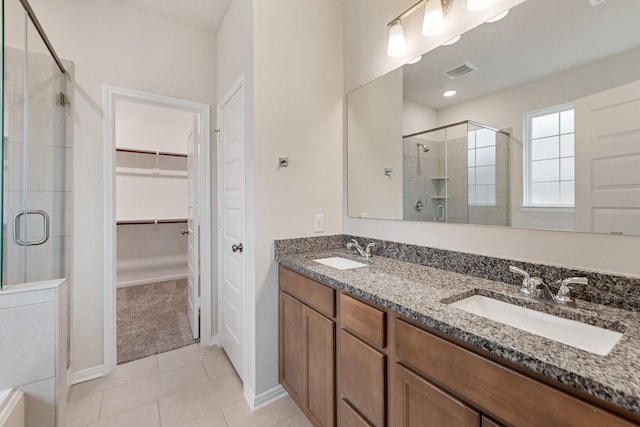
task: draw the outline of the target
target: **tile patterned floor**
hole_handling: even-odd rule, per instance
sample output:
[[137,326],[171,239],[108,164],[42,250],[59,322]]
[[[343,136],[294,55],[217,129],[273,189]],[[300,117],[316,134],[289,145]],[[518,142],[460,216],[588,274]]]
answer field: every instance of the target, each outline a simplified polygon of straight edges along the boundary
[[241,381],[224,353],[217,347],[203,348],[198,343],[190,346],[138,360],[118,366],[115,372],[110,376],[74,385],[70,391],[67,412],[67,427],[95,426],[100,427],[171,427],[175,426],[204,427],[312,427],[310,423],[288,396],[252,413],[243,398]]

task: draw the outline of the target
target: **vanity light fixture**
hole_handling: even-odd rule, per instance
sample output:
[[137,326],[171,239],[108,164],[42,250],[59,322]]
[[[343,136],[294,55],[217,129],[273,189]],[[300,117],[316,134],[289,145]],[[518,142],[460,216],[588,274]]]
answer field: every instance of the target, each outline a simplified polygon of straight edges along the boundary
[[498,21],[506,17],[509,12],[509,9],[507,9],[507,10],[486,21],[486,23],[493,23]]
[[456,43],[461,39],[461,35],[458,35],[447,41],[442,44],[444,46],[448,46],[452,45]]
[[437,0],[427,0],[425,6],[425,10],[422,29],[422,34],[426,36],[433,36],[442,33],[444,30],[444,14],[441,1]]
[[491,0],[467,0],[467,9],[470,11],[477,11],[485,9],[490,6],[493,1]]
[[446,97],[450,97],[454,96],[457,92],[456,90],[448,90],[444,92],[443,91],[443,96]]
[[397,57],[401,56],[406,48],[406,43],[402,24],[402,20],[410,15],[425,3],[425,9],[422,34],[429,36],[439,34],[444,30],[444,18],[450,10],[453,0],[419,0],[409,8],[387,24],[389,28],[389,36],[387,50],[388,57]]
[[418,57],[411,59],[405,63],[410,65],[418,63],[422,58],[422,56],[418,56]]
[[389,37],[387,51],[387,55],[390,57],[397,57],[401,56],[406,48],[406,43],[403,29],[400,19],[396,19],[389,24]]

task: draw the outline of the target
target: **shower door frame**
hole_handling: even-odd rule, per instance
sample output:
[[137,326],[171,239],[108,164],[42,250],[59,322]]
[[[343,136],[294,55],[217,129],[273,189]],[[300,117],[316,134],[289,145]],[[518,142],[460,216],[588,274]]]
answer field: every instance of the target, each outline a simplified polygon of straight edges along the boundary
[[200,260],[200,281],[201,285],[200,308],[200,345],[205,346],[216,344],[217,336],[212,336],[212,296],[211,237],[212,226],[211,221],[211,140],[210,105],[197,102],[112,86],[103,85],[103,98],[104,116],[103,120],[104,144],[103,184],[104,204],[104,239],[105,243],[104,266],[104,349],[103,376],[113,372],[116,366],[116,242],[115,163],[116,152],[115,135],[115,104],[117,100],[123,100],[149,104],[157,106],[190,112],[199,116],[202,129],[202,145],[198,161],[201,168],[200,205]]

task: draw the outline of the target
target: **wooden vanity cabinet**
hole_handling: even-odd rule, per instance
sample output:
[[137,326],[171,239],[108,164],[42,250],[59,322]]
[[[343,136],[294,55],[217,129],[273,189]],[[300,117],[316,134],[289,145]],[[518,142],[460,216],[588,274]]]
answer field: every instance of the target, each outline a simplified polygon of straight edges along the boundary
[[344,405],[338,414],[338,425],[363,425],[377,427],[387,426],[387,370],[386,337],[386,313],[347,295],[341,293],[339,299],[339,322],[340,326],[338,358],[338,400],[340,405]]
[[[408,369],[418,374],[417,378],[433,385],[443,393],[455,396],[456,400],[507,425],[522,427],[549,426],[588,426],[629,427],[637,425],[590,403],[506,367],[399,319],[395,319],[395,351],[398,370],[402,373]],[[396,420],[402,420],[404,409],[411,403],[405,394],[395,393]],[[422,405],[431,405],[435,400],[423,393]],[[496,425],[488,417],[482,425]],[[450,424],[455,425],[479,425],[475,424]],[[401,384],[398,389],[403,392]]]
[[625,427],[638,426],[636,417],[605,404],[599,407],[596,400],[584,400],[567,388],[557,388],[539,377],[534,377],[496,358],[479,354],[438,333],[416,325],[392,312],[369,304],[294,272],[280,267],[280,382],[316,427],[449,427],[556,426],[577,427],[592,426]]
[[[311,422],[317,427],[335,427],[335,321],[326,315],[334,316],[335,308],[335,290],[305,277],[281,268],[280,275],[280,351],[279,370],[280,382]],[[319,300],[323,314],[309,305],[317,305]],[[295,294],[298,298],[293,297],[286,290]]]
[[396,365],[395,377],[394,402],[395,413],[394,414],[393,425],[397,427],[439,427],[443,426],[454,427],[478,427],[482,426],[480,413],[445,392],[428,381],[400,365]]

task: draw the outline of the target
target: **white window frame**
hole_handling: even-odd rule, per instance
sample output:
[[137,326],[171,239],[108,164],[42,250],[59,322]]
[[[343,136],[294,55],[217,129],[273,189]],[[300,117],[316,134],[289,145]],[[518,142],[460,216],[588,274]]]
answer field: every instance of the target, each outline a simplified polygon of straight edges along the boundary
[[[478,185],[477,182],[471,186],[467,181],[467,193],[471,187],[477,188],[481,186],[492,186],[494,189],[493,203],[486,203],[468,202],[468,206],[473,207],[493,207],[497,206],[497,142],[497,132],[483,127],[478,127],[479,128],[468,131],[467,132],[467,139],[470,132],[476,133],[476,142],[477,140],[477,132],[480,130],[486,130],[494,132],[494,145],[492,146],[481,147],[481,148],[494,147],[494,152],[493,165],[484,165],[480,167],[489,166],[494,166],[494,181],[493,185],[484,184]],[[469,151],[474,151],[474,156],[477,152],[478,148],[476,144],[474,144],[474,148],[470,149],[467,142],[467,147],[466,151],[468,156]],[[474,174],[478,167],[477,163],[474,163],[474,166],[467,166],[467,177],[469,173],[468,169],[474,168]]]
[[[531,152],[532,146],[531,142],[532,122],[534,118],[555,113],[559,113],[570,110],[575,110],[573,102],[560,105],[554,106],[526,113],[523,120],[524,138],[524,144],[523,169],[524,173],[523,180],[523,202],[521,208],[524,210],[530,209],[541,210],[573,210],[575,206],[575,201],[573,205],[563,204],[540,204],[531,202],[531,191],[530,187],[531,183],[530,179],[531,175]],[[574,162],[575,160],[575,138],[574,139]],[[574,173],[574,183],[575,181],[575,171]],[[559,132],[558,136],[563,135]],[[575,127],[573,134],[575,135]]]

